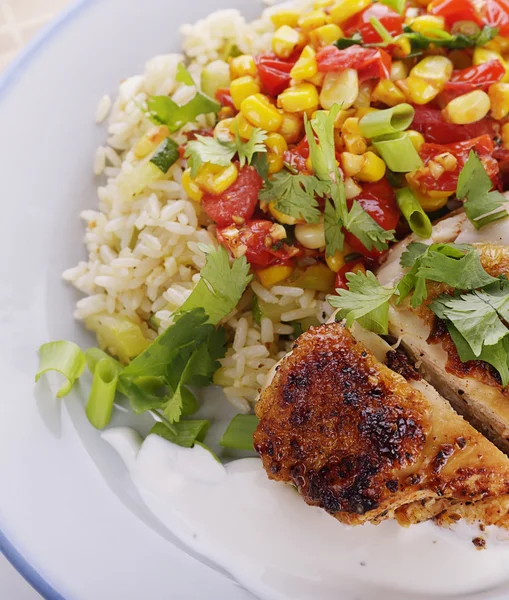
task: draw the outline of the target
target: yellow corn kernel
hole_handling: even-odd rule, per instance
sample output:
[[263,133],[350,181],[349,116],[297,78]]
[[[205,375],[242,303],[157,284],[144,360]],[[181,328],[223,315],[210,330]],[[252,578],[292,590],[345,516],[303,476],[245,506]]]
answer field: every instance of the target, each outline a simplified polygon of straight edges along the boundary
[[238,172],[237,167],[233,163],[225,167],[220,166],[208,163],[201,166],[195,178],[195,181],[202,190],[214,195],[218,195],[222,193],[235,182],[238,176]]
[[355,108],[355,112],[354,116],[359,119],[372,112],[377,112],[379,109],[372,107],[361,107],[356,109]]
[[234,118],[227,118],[222,120],[217,123],[214,129],[214,137],[222,142],[227,142],[235,140],[234,129],[234,125],[236,121]]
[[392,107],[398,104],[406,102],[405,94],[398,88],[394,82],[388,79],[381,79],[374,89],[371,95],[371,100],[377,102],[381,102],[387,106]]
[[357,70],[353,69],[347,69],[337,72],[330,72],[326,73],[320,95],[320,103],[323,108],[330,109],[335,104],[339,104],[342,110],[350,108],[357,98],[359,87]]
[[445,171],[444,167],[440,164],[439,163],[434,161],[435,160],[429,160],[426,167],[431,173],[431,174],[435,180],[438,180],[442,175]]
[[417,17],[411,20],[409,24],[410,28],[415,32],[425,33],[427,37],[434,37],[433,32],[428,30],[445,30],[445,21],[443,17],[426,14]]
[[203,192],[200,188],[192,178],[190,169],[186,169],[183,173],[181,182],[182,186],[188,197],[192,200],[196,202],[201,202],[203,196]]
[[359,118],[355,117],[350,117],[345,120],[341,131],[342,141],[348,153],[360,155],[365,153],[367,149],[367,144],[360,132],[359,125]]
[[288,144],[295,143],[299,141],[302,136],[303,121],[300,115],[282,112],[282,121],[279,132]]
[[475,90],[451,100],[442,112],[447,121],[456,124],[468,124],[476,122],[484,118],[490,110],[491,105],[490,98],[487,93],[481,90]]
[[498,60],[504,67],[506,72],[504,76],[501,80],[503,82],[509,82],[509,65],[506,60],[502,57],[500,53],[498,52],[481,47],[477,47],[474,51],[472,61],[472,65],[479,65],[489,61],[490,60]]
[[365,9],[371,4],[371,0],[339,0],[330,8],[329,13],[332,22],[335,23],[340,24],[348,20],[349,18]]
[[245,140],[249,140],[251,138],[254,128],[245,117],[242,113],[238,113],[232,123],[230,130],[234,135],[237,129],[240,137]]
[[498,82],[489,86],[488,93],[491,104],[491,114],[494,119],[499,120],[505,118],[509,113],[509,83]]
[[255,94],[245,99],[241,104],[240,111],[250,123],[269,132],[276,131],[280,128],[283,118],[276,108],[272,105],[264,95],[260,94]]
[[309,33],[309,39],[316,49],[319,49],[325,46],[332,44],[340,38],[344,37],[343,33],[340,27],[333,22],[315,29]]
[[364,164],[364,159],[363,155],[359,155],[348,152],[342,152],[340,156],[340,160],[342,169],[344,173],[347,177],[355,177],[362,168]]
[[350,177],[346,177],[344,181],[345,196],[347,200],[352,199],[358,196],[362,192],[362,188],[356,184],[354,180]]
[[141,159],[147,156],[157,148],[161,142],[169,136],[169,130],[166,125],[162,125],[151,128],[144,136],[143,135],[136,144],[133,151],[134,155],[137,159]]
[[422,194],[420,191],[413,190],[416,197],[419,203],[425,212],[433,212],[438,210],[442,208],[446,205],[449,197],[451,195],[450,192],[445,192],[431,191],[426,194]]
[[445,152],[436,156],[432,159],[437,163],[442,166],[445,171],[454,171],[456,168],[458,163],[455,156],[449,152]]
[[313,77],[307,78],[307,82],[311,83],[316,87],[322,87],[325,77],[326,74],[322,72],[317,72]]
[[269,174],[279,173],[284,167],[284,163],[283,156],[270,151],[266,153],[266,158],[268,166],[268,170]]
[[498,44],[500,52],[505,54],[505,53],[509,52],[509,39],[508,37],[496,36],[493,41],[494,42]]
[[319,103],[319,97],[315,86],[309,83],[302,83],[292,87],[288,88],[279,95],[277,100],[278,106],[286,112],[294,113],[297,112],[302,112],[311,109],[315,110]]
[[299,58],[291,70],[289,75],[294,79],[299,80],[308,79],[315,76],[317,73],[316,51],[309,45],[305,46]]
[[277,29],[285,25],[291,27],[296,27],[298,23],[300,16],[300,11],[288,9],[289,10],[285,10],[279,11],[271,16],[270,18],[275,28]]
[[412,144],[417,151],[418,152],[423,144],[425,143],[425,139],[421,133],[415,130],[407,130],[406,133]]
[[407,98],[409,102],[420,105],[428,103],[432,100],[439,94],[441,90],[421,77],[410,76],[405,79],[396,82]]
[[398,58],[404,58],[408,56],[411,52],[411,43],[408,37],[402,37],[398,39],[395,39],[394,44],[395,48],[394,51],[394,55]]
[[300,40],[299,32],[287,25],[283,25],[275,32],[272,41],[272,49],[277,56],[281,58],[288,58],[293,52],[297,46]]
[[310,31],[319,27],[325,25],[329,22],[329,18],[327,14],[321,9],[317,9],[309,12],[303,13],[300,17],[298,22],[298,26],[304,31]]
[[334,128],[337,129],[341,129],[343,125],[347,118],[351,117],[356,116],[356,110],[352,108],[345,110],[339,110],[335,120],[334,123]]
[[306,223],[307,224],[297,224],[294,231],[296,240],[307,249],[318,249],[325,246],[325,231],[323,223],[310,224]]
[[441,91],[451,76],[453,68],[453,64],[447,57],[438,55],[433,56],[428,56],[423,59],[413,67],[410,73],[410,77],[418,77],[437,87]]
[[369,182],[374,182],[378,181],[384,177],[386,170],[386,164],[381,158],[369,150],[362,157],[364,161],[362,167],[356,176],[360,181]]
[[258,270],[256,274],[259,279],[261,284],[266,288],[269,288],[281,282],[290,277],[293,271],[292,267],[285,265],[277,265]]
[[305,162],[307,172],[313,173],[313,166],[312,162],[311,157],[308,157]]
[[253,56],[245,54],[235,57],[231,58],[230,65],[230,74],[232,79],[235,79],[246,76],[257,77],[257,70],[255,62]]
[[408,74],[408,69],[403,61],[394,61],[391,66],[390,77],[391,81],[395,81],[406,78]]
[[275,202],[271,201],[268,208],[270,213],[276,221],[285,225],[295,225],[300,222],[303,222],[293,217],[285,214],[275,208]]
[[334,2],[334,0],[315,0],[313,7],[316,10],[322,9],[331,6]]
[[332,271],[337,273],[345,264],[345,256],[344,252],[336,251],[333,256],[326,256],[326,262],[328,266]]
[[260,87],[253,77],[249,76],[245,76],[233,80],[230,85],[230,94],[234,105],[237,110],[239,110],[242,103],[246,98],[260,92]]
[[268,134],[266,139],[264,143],[270,151],[278,155],[282,156],[287,149],[288,149],[288,145],[285,139],[281,134],[272,132]]
[[232,117],[236,114],[233,108],[229,106],[223,106],[219,111],[218,115],[218,119],[221,120]]
[[503,147],[508,150],[509,150],[509,123],[505,123],[502,127],[501,131],[502,143]]
[[359,85],[359,89],[356,100],[354,101],[354,105],[356,108],[363,107],[369,107],[371,103],[371,96],[372,90],[374,86],[370,81],[366,81]]

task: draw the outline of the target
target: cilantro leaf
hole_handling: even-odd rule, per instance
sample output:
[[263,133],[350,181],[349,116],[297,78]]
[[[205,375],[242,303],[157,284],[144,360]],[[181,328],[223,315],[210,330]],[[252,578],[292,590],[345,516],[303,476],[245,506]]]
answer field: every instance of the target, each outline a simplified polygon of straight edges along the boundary
[[360,325],[378,334],[388,334],[388,324],[389,302],[396,289],[383,287],[369,270],[366,274],[360,273],[348,273],[346,277],[348,281],[348,290],[336,289],[338,296],[329,296],[328,300],[331,306],[339,309],[338,315],[339,319],[346,319],[346,326],[351,327],[354,321],[358,321]]
[[459,199],[467,199],[464,203],[464,209],[467,216],[476,229],[478,229],[492,222],[507,218],[509,214],[504,206],[507,201],[506,197],[498,191],[492,191],[493,184],[477,154],[471,150],[469,157],[459,175],[456,194]]
[[266,186],[269,181],[269,167],[266,152],[258,152],[253,155],[251,163],[265,183]]
[[326,200],[324,212],[324,229],[326,244],[326,256],[329,257],[334,256],[336,252],[342,252],[344,245],[344,241],[343,224],[341,216],[335,206],[330,200]]
[[440,47],[445,47],[451,49],[461,49],[478,46],[482,46],[494,38],[498,33],[498,29],[485,25],[481,31],[472,35],[468,35],[460,33],[455,35],[451,34],[439,29],[431,28],[423,32],[414,32],[410,26],[405,26],[402,36],[406,37],[410,40],[413,53],[420,53],[431,46]]
[[412,267],[417,259],[428,249],[428,245],[420,242],[414,242],[409,244],[407,248],[400,258],[400,265],[403,267]]
[[[334,104],[328,112],[320,110],[316,112],[315,116],[310,122],[306,116],[304,121],[307,141],[309,146],[309,152],[314,173],[321,181],[327,181],[331,179],[338,184],[340,180],[335,153],[334,123],[340,108],[338,104]],[[315,138],[315,134],[318,139],[318,144]]]
[[197,308],[203,308],[208,316],[210,323],[216,324],[234,309],[252,278],[249,272],[249,265],[244,257],[235,259],[231,267],[227,251],[223,247],[213,250],[209,247],[205,247],[207,255],[206,265],[202,268],[198,284],[179,310],[179,315]]
[[344,217],[343,220],[345,228],[358,238],[368,251],[374,248],[381,251],[387,249],[389,241],[394,241],[394,230],[385,230],[368,214],[355,199],[350,210]]
[[255,155],[256,154],[267,153],[267,148],[264,143],[267,138],[267,133],[263,130],[259,128],[253,128],[249,140],[243,141],[238,132],[238,130],[235,131],[236,140],[235,145],[241,167],[247,164],[251,164]]
[[169,426],[167,423],[161,422],[156,423],[149,432],[149,435],[153,434],[161,437],[175,444],[185,447],[193,447],[196,442],[203,442],[211,422],[204,420],[186,420]]

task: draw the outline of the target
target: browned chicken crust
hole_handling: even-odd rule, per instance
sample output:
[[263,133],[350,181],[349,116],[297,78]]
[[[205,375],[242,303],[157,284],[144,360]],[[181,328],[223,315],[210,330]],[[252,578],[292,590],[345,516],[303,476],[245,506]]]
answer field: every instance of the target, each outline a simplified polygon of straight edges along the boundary
[[[437,516],[454,507],[466,518],[482,520],[493,508],[487,500],[481,510],[475,512],[468,508],[483,500],[502,495],[502,508],[497,520],[503,519],[509,506],[509,473],[509,459],[467,423],[430,387],[434,396],[425,396],[402,377],[382,364],[338,322],[313,328],[298,339],[291,354],[284,358],[269,386],[263,392],[255,410],[261,421],[254,435],[255,447],[270,478],[295,485],[307,503],[321,507],[345,524],[360,524],[367,521],[377,522],[396,515],[403,525]],[[427,390],[425,382],[414,382],[413,386],[422,386]]]

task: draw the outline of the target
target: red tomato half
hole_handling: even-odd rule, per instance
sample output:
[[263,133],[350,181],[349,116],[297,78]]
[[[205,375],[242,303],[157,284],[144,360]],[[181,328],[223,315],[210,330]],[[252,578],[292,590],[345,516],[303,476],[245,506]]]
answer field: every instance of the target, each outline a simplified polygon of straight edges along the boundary
[[248,222],[242,226],[231,225],[231,226],[217,230],[217,235],[219,242],[233,253],[238,247],[243,245],[247,247],[245,255],[248,262],[256,266],[265,267],[275,263],[288,262],[292,256],[296,256],[299,252],[295,247],[288,246],[280,242],[274,242],[270,236],[270,231],[274,224],[273,222],[266,220],[254,220]]
[[284,60],[277,57],[273,54],[256,56],[256,63],[263,91],[269,95],[276,96],[283,92],[290,85],[290,72],[296,61],[291,59]]
[[365,266],[364,261],[361,258],[347,262],[337,273],[335,281],[334,289],[348,289],[348,281],[346,277],[346,273],[351,273],[353,269],[357,266],[361,265]]
[[494,148],[492,141],[488,135],[484,135],[477,138],[452,144],[436,144],[424,143],[419,152],[419,153],[425,165],[436,156],[445,152],[451,152],[457,159],[458,163],[455,171],[446,171],[436,180],[431,173],[426,173],[415,180],[419,187],[423,192],[432,191],[445,191],[454,193],[456,190],[458,178],[460,172],[468,158],[470,150],[474,150],[479,156],[483,164],[486,171],[492,180],[495,180],[499,170],[498,163],[492,156]]
[[465,141],[487,134],[491,137],[494,137],[498,131],[499,125],[489,117],[468,125],[455,125],[444,121],[440,110],[424,106],[414,106],[415,110],[415,116],[410,128],[419,131],[424,137],[427,142],[442,144]]
[[446,84],[445,89],[461,92],[463,94],[476,89],[486,89],[490,85],[499,81],[504,77],[506,71],[503,65],[498,60],[493,59],[479,65],[453,71],[450,79]]
[[352,68],[358,70],[359,81],[374,78],[386,79],[390,76],[391,58],[389,54],[383,50],[378,48],[364,48],[357,45],[346,48],[341,50],[336,47],[331,45],[324,48],[317,53],[318,70],[321,72],[340,71],[348,68]]
[[239,172],[237,179],[226,191],[219,195],[205,194],[202,200],[202,206],[207,215],[221,227],[224,227],[234,222],[232,216],[240,217],[247,221],[253,216],[258,202],[258,195],[263,185],[263,181],[253,166],[244,166]]
[[309,157],[309,145],[306,137],[304,137],[295,147],[290,150],[284,151],[284,161],[299,172],[303,172],[307,171],[306,159]]
[[342,26],[345,36],[349,37],[358,31],[361,35],[364,43],[379,43],[383,40],[370,23],[370,19],[373,17],[379,20],[382,25],[386,28],[391,35],[395,36],[403,33],[403,19],[399,14],[384,4],[378,3],[372,5],[360,13],[352,17]]
[[509,35],[509,3],[505,0],[486,0],[483,9],[482,8],[483,20],[489,25],[499,29],[499,35],[504,36],[504,37]]
[[[370,216],[382,227],[386,230],[395,229],[399,220],[400,212],[398,208],[394,191],[385,178],[378,182],[364,184],[362,192],[355,199]],[[368,251],[362,243],[354,236],[350,232],[346,232],[345,237],[346,241],[354,251],[366,257],[374,259],[382,255],[384,251],[379,251],[373,248]],[[350,208],[353,201],[349,201]]]
[[472,0],[433,0],[427,9],[431,14],[444,17],[447,25],[451,28],[457,21],[472,21],[481,27],[482,23],[480,14],[476,9]]

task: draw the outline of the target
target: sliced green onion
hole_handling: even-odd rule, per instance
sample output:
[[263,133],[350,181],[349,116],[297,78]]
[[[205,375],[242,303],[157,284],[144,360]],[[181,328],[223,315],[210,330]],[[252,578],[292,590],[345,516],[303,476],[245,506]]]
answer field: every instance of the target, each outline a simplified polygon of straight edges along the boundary
[[390,108],[368,113],[360,120],[359,125],[360,131],[363,136],[370,139],[380,136],[397,133],[406,130],[410,125],[414,117],[415,111],[411,104],[403,103]]
[[232,419],[219,443],[222,447],[243,450],[253,450],[253,435],[260,420],[254,415],[243,415],[239,414]]
[[175,444],[185,447],[190,448],[197,442],[203,442],[210,424],[209,420],[184,420],[179,422],[171,424],[163,422],[156,423],[149,433],[157,435]]
[[[94,375],[97,364],[102,360],[109,361],[112,368],[119,376],[124,369],[124,366],[117,360],[98,348],[94,347],[86,350],[85,355],[86,360],[89,371]],[[122,385],[120,379],[117,384],[117,390],[120,392],[125,394],[125,390]]]
[[179,158],[178,144],[170,138],[168,136],[160,145],[153,156],[151,157],[150,162],[157,166],[163,173],[167,173],[169,169]]
[[381,4],[383,4],[391,8],[400,14],[402,14],[404,10],[406,4],[405,0],[380,0]]
[[95,366],[93,381],[91,390],[86,409],[87,416],[91,424],[98,429],[102,429],[107,426],[111,419],[118,378],[118,372],[109,358],[105,359],[101,359]]
[[86,363],[85,356],[81,349],[73,342],[65,341],[56,341],[48,343],[42,345],[39,350],[39,358],[40,356],[39,369],[34,380],[38,381],[41,375],[49,371],[56,371],[62,374],[67,380],[58,391],[57,396],[59,398],[67,395],[70,391],[74,383],[83,373]]
[[370,17],[369,21],[371,25],[379,35],[384,43],[388,45],[394,42],[393,38],[389,32],[380,21],[380,20],[375,17]]
[[422,160],[419,155],[408,136],[405,132],[383,136],[372,141],[373,145],[379,153],[381,157],[391,171],[404,173],[416,170],[423,165]]
[[421,238],[429,238],[432,233],[432,225],[429,218],[420,205],[413,192],[408,188],[403,188],[396,191],[396,195],[399,208],[406,219],[412,231]]

